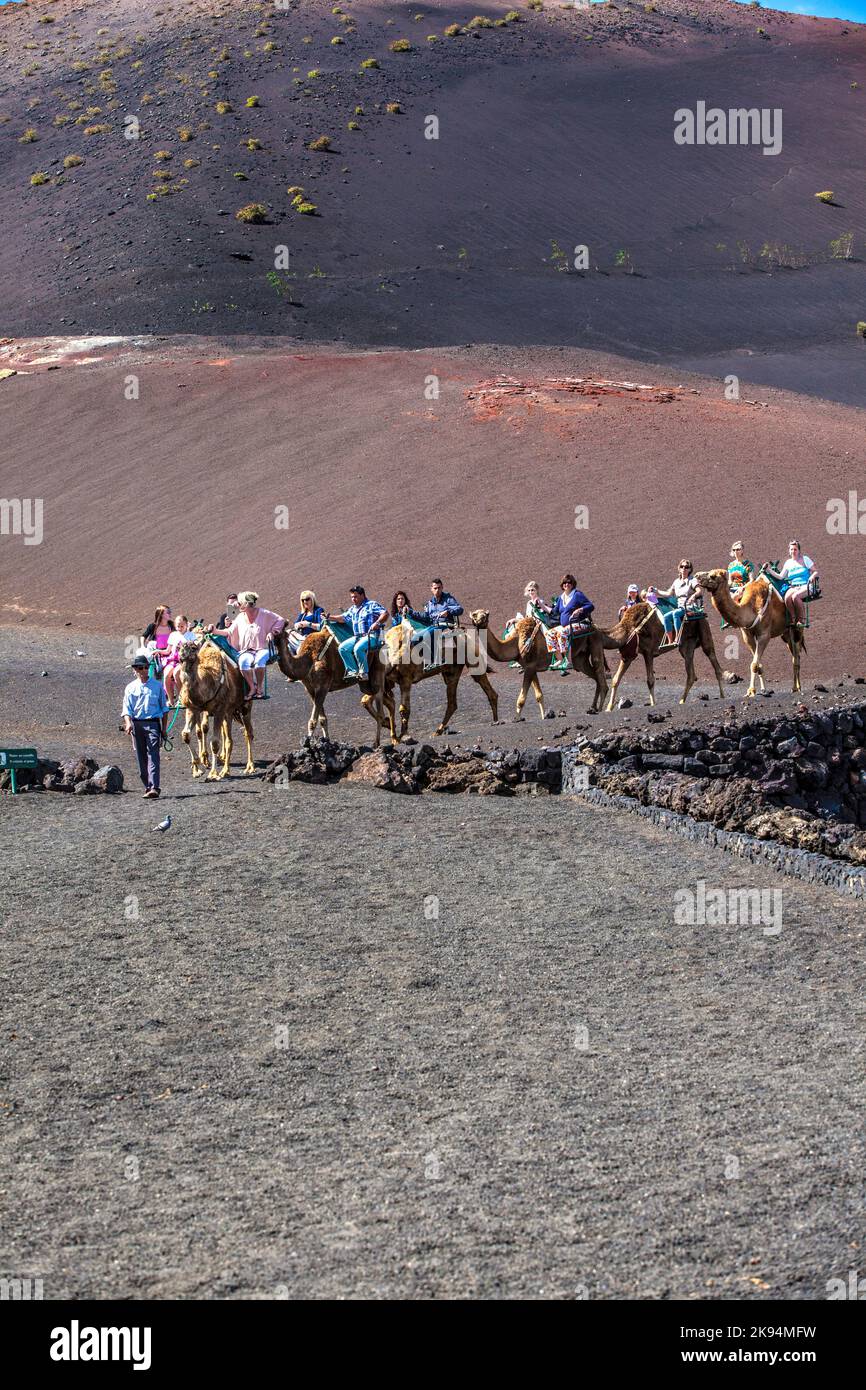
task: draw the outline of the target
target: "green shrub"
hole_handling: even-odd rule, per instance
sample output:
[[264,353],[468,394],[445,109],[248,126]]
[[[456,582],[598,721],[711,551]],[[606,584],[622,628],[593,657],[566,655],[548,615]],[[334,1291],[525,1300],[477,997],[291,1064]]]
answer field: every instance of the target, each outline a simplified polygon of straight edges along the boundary
[[389,47],[390,51],[396,53],[412,51],[412,45],[407,39],[397,39],[390,44]]
[[38,186],[50,182],[49,175],[43,171],[39,171],[30,176],[30,186]]
[[235,215],[237,220],[247,224],[261,224],[267,222],[267,210],[266,206],[260,203],[250,203],[237,211]]
[[835,193],[831,190],[825,190],[814,194],[815,198],[825,204],[832,204],[835,200]]
[[308,148],[313,151],[320,152],[330,150],[332,143],[331,137],[323,135],[315,139],[309,144]]
[[247,98],[245,104],[247,108],[254,108],[260,106],[260,99],[256,94]]
[[463,31],[460,25],[455,23],[448,26],[443,31],[446,36],[453,37],[461,35]]
[[71,154],[64,158],[63,163],[63,167],[67,169],[82,166],[85,161],[79,154]]
[[29,143],[36,142],[39,138],[38,132],[33,128],[27,128],[24,132],[20,138],[19,136],[19,143]]
[[362,70],[377,69],[381,66],[376,58],[369,58],[362,61],[360,65]]
[[317,211],[317,206],[307,201],[301,201],[296,203],[296,212],[307,215],[314,215]]
[[233,110],[232,104],[226,100],[220,100],[215,105],[215,109],[217,113],[222,115],[231,113]]

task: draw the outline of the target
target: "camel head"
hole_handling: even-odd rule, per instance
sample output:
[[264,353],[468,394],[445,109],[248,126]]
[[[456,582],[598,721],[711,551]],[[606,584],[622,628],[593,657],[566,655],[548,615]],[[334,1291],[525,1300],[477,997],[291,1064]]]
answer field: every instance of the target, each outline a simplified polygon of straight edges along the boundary
[[694,574],[694,580],[699,586],[712,594],[727,586],[728,578],[725,569],[715,569],[707,572],[698,572]]
[[470,612],[470,618],[473,625],[479,629],[487,629],[490,615],[488,610],[482,609],[477,609]]
[[198,658],[199,646],[197,642],[191,640],[183,642],[179,649],[179,660],[182,667],[188,671],[194,668]]

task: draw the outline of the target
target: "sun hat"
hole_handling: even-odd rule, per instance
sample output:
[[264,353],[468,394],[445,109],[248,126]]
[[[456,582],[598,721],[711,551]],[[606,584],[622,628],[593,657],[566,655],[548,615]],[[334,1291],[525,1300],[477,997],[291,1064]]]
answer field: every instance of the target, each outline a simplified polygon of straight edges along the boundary
[[147,656],[139,654],[132,658],[131,666],[135,669],[147,668],[150,664]]

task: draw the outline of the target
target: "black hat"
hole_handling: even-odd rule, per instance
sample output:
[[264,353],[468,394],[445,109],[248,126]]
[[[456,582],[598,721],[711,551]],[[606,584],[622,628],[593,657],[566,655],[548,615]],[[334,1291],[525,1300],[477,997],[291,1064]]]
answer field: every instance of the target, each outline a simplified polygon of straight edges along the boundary
[[143,655],[136,655],[132,660],[131,665],[133,669],[146,668],[149,666],[149,659]]

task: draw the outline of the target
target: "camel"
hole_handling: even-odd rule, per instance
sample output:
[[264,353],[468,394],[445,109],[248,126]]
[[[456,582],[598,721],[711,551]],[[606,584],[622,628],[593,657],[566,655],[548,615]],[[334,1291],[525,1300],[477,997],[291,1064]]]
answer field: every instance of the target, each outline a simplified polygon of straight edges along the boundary
[[325,700],[330,692],[357,686],[361,691],[361,704],[377,723],[375,746],[379,747],[384,716],[383,707],[388,707],[391,735],[394,740],[394,705],[384,691],[384,673],[378,651],[370,655],[370,678],[362,682],[347,677],[336,639],[329,631],[314,632],[305,637],[296,657],[289,647],[287,629],[274,637],[279,667],[288,680],[302,682],[310,697],[312,708],[307,728],[308,735],[312,737],[318,725],[324,738],[329,738],[328,723],[324,708]]
[[[430,676],[441,675],[446,687],[446,710],[434,736],[442,735],[457,708],[457,688],[464,669],[468,669],[473,679],[486,695],[495,724],[498,714],[498,696],[487,675],[485,655],[477,632],[462,628],[441,630],[440,642],[453,644],[451,658],[429,669],[424,667],[420,645],[411,646],[412,626],[405,621],[386,631],[380,653],[385,675],[385,703],[388,708],[394,742],[399,742],[408,732],[411,709],[411,690],[414,685]],[[400,732],[395,731],[393,691],[395,684],[400,687]]]
[[[620,663],[613,677],[606,711],[611,712],[623,676],[640,651],[644,659],[650,706],[654,704],[654,662],[665,636],[662,620],[651,605],[641,601],[625,611],[621,620],[610,630],[599,629],[604,648],[608,650],[615,649],[620,652]],[[704,616],[699,619],[684,620],[679,647],[686,666],[686,684],[679,704],[685,704],[689,693],[696,680],[694,657],[698,646],[706,654],[713,668],[717,680],[720,698],[724,699],[723,675],[716,653],[708,619]]]
[[[185,708],[185,718],[181,737],[190,754],[192,777],[197,777],[208,770],[207,744],[208,712],[204,710],[195,710],[188,702],[185,686],[181,684],[179,695],[179,704]],[[193,742],[193,734],[195,738],[195,746]]]
[[[188,733],[195,727],[199,741],[199,758],[206,762],[208,730],[212,725],[210,770],[207,774],[208,780],[220,780],[228,775],[232,746],[231,727],[233,719],[243,725],[246,740],[247,760],[243,774],[250,775],[255,772],[252,756],[253,732],[251,714],[251,701],[246,692],[246,683],[239,669],[214,642],[206,640],[201,644],[185,643],[180,650],[181,701],[188,711],[183,740],[189,745]],[[196,761],[190,748],[194,777],[196,773]]]
[[[528,617],[518,620],[509,634],[501,639],[489,630],[489,611],[479,608],[469,615],[475,628],[486,631],[487,652],[495,660],[501,662],[517,661],[522,668],[523,678],[516,705],[515,718],[520,718],[529,690],[533,690],[542,719],[546,717],[539,672],[549,670],[554,654],[548,650],[541,621]],[[598,712],[603,708],[607,690],[606,668],[601,635],[592,628],[586,635],[573,639],[571,646],[571,658],[574,671],[582,672],[595,681],[596,690],[590,712]]]
[[793,669],[793,693],[800,692],[800,655],[806,648],[802,629],[790,623],[784,601],[765,575],[761,575],[745,585],[737,599],[731,594],[726,571],[721,569],[695,574],[695,581],[710,594],[713,605],[725,621],[741,631],[752,655],[751,676],[747,697],[756,697],[756,679],[760,681],[761,689],[765,687],[762,663],[763,654],[769,642],[779,636],[791,652]]

